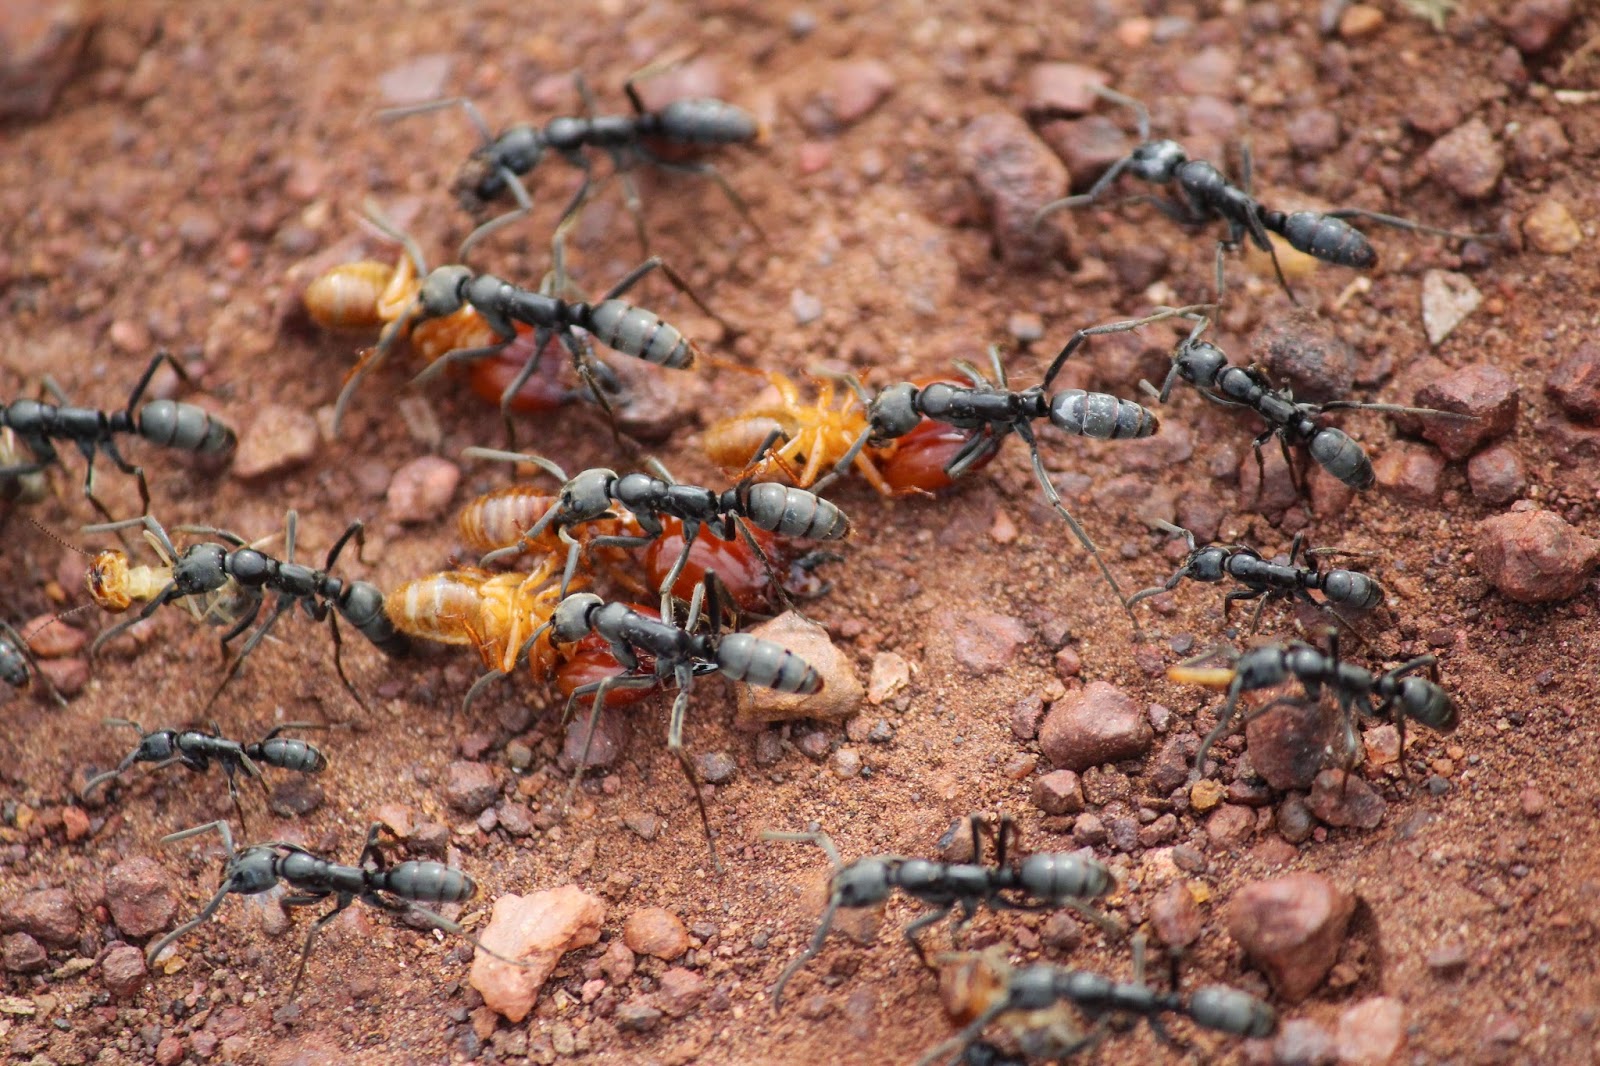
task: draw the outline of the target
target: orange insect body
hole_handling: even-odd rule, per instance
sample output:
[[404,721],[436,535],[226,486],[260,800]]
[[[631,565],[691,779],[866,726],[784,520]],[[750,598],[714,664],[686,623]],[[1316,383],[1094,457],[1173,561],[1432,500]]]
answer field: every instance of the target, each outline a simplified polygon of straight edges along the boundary
[[[818,381],[816,402],[808,406],[802,403],[796,382],[781,373],[765,370],[761,373],[778,393],[778,402],[759,404],[738,415],[717,422],[707,429],[702,439],[709,458],[728,469],[741,469],[750,463],[756,449],[774,428],[780,431],[779,443],[760,461],[745,472],[758,478],[775,466],[787,474],[798,488],[810,487],[844,456],[867,425],[867,412],[853,392],[844,389],[836,405],[836,390],[832,381]],[[881,493],[889,495],[893,490],[883,479],[872,456],[864,449],[855,461],[855,468]]]
[[146,565],[131,566],[125,553],[116,548],[98,552],[86,574],[86,583],[92,599],[101,608],[112,613],[126,612],[134,602],[147,602],[159,595],[171,579],[171,566],[154,567]]
[[[467,504],[458,515],[458,531],[466,546],[481,553],[519,545],[525,534],[558,502],[558,497],[527,484],[516,484],[479,496]],[[597,535],[638,535],[640,530],[631,515],[622,518],[597,520],[570,527],[567,534],[585,545]],[[521,545],[524,555],[565,557],[569,546],[560,539],[556,530],[547,528],[539,537]],[[616,548],[601,548],[592,554],[614,568],[628,560],[627,552]],[[635,592],[644,591],[636,580],[625,574],[615,574],[618,580]]]
[[[385,597],[385,610],[398,630],[416,637],[440,643],[473,646],[486,668],[508,674],[513,672],[524,644],[538,628],[548,622],[560,598],[559,585],[551,580],[558,571],[558,559],[549,556],[534,572],[497,574],[474,568],[441,572],[399,585]],[[548,677],[557,658],[546,631],[527,650],[530,671],[536,679]]]
[[380,300],[391,286],[397,269],[382,262],[363,260],[339,265],[316,278],[308,285],[303,298],[308,314],[317,325],[330,329],[368,329],[382,327],[389,321],[380,313]]

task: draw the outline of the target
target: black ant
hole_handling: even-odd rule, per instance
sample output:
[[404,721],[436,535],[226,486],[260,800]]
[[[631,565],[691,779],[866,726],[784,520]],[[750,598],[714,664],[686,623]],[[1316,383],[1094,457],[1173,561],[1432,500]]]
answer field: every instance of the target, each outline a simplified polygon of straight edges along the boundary
[[1228,235],[1218,242],[1216,261],[1217,301],[1223,302],[1223,252],[1236,248],[1246,238],[1271,257],[1277,279],[1292,302],[1298,302],[1279,265],[1269,233],[1281,235],[1290,246],[1321,261],[1359,269],[1371,269],[1378,257],[1365,235],[1342,219],[1362,218],[1398,228],[1460,240],[1485,238],[1431,227],[1407,219],[1357,208],[1286,213],[1266,208],[1251,195],[1251,159],[1247,148],[1244,154],[1241,186],[1233,185],[1211,162],[1190,159],[1180,144],[1171,140],[1151,140],[1149,111],[1142,102],[1098,84],[1094,90],[1108,100],[1134,110],[1137,117],[1139,145],[1102,175],[1086,193],[1067,197],[1043,206],[1035,216],[1035,222],[1059,210],[1090,205],[1125,171],[1153,185],[1174,185],[1176,198],[1138,197],[1134,200],[1150,202],[1164,214],[1183,225],[1200,226],[1217,219],[1227,224]]
[[40,678],[54,701],[61,706],[67,706],[67,701],[42,670],[28,644],[27,639],[8,623],[0,622],[0,680],[18,689],[29,687],[31,676]]
[[[1337,400],[1320,403],[1296,402],[1289,388],[1277,388],[1259,367],[1233,365],[1220,347],[1199,338],[1210,325],[1210,319],[1194,315],[1191,309],[1182,309],[1174,313],[1197,320],[1195,326],[1173,351],[1171,368],[1159,392],[1142,381],[1143,388],[1165,404],[1176,381],[1180,378],[1194,387],[1202,397],[1221,406],[1247,408],[1255,412],[1268,426],[1252,442],[1258,470],[1258,496],[1266,481],[1261,446],[1274,437],[1278,439],[1298,495],[1306,499],[1308,492],[1303,476],[1290,454],[1290,448],[1301,448],[1332,477],[1355,490],[1366,491],[1376,482],[1373,466],[1361,445],[1339,428],[1323,424],[1321,416],[1331,411],[1363,410],[1454,419],[1472,419],[1475,415],[1390,404]],[[1146,320],[1132,320],[1103,327],[1108,332],[1134,328]]]
[[[1132,981],[1116,981],[1096,973],[1043,963],[1017,968],[1010,965],[1001,952],[993,948],[981,953],[958,953],[942,956],[941,961],[959,964],[958,988],[962,993],[962,1014],[975,1016],[961,1032],[935,1046],[918,1061],[918,1066],[929,1066],[936,1062],[954,1063],[978,1043],[984,1029],[1007,1014],[1024,1015],[1012,1029],[1014,1033],[1042,1016],[1051,1018],[1061,1006],[1069,1004],[1091,1020],[1102,1022],[1115,1015],[1131,1015],[1144,1020],[1164,1043],[1173,1043],[1162,1021],[1162,1015],[1179,1015],[1202,1027],[1234,1036],[1253,1038],[1267,1037],[1277,1030],[1277,1015],[1270,1005],[1245,992],[1222,984],[1195,989],[1187,998],[1175,992],[1161,993],[1145,982],[1143,935],[1134,938],[1134,972]],[[1066,1044],[1051,1046],[1049,1057],[1060,1060],[1099,1044],[1104,1032],[1083,1034],[1066,1027]],[[996,1061],[980,1053],[977,1061]]]
[[552,117],[542,128],[526,123],[512,125],[496,136],[475,105],[467,98],[452,98],[380,112],[381,117],[392,119],[459,106],[483,139],[459,173],[453,187],[463,208],[475,214],[509,192],[517,207],[480,225],[464,242],[461,255],[496,230],[530,213],[534,206],[520,178],[534,170],[548,153],[555,153],[583,172],[582,184],[559,216],[562,223],[576,215],[594,184],[592,162],[584,149],[599,149],[608,155],[620,179],[641,247],[649,254],[641,202],[631,168],[642,162],[669,171],[699,174],[711,178],[757,234],[762,234],[746,203],[711,162],[668,159],[652,147],[652,142],[683,148],[761,143],[767,132],[753,115],[725,101],[705,98],[677,100],[655,111],[645,106],[635,83],[680,61],[676,59],[644,68],[630,76],[622,87],[633,109],[632,114],[598,115],[594,98],[581,74],[574,78],[586,111],[581,117]]
[[215,830],[222,838],[225,855],[222,885],[197,916],[171,931],[146,949],[147,964],[151,965],[171,943],[211,918],[229,894],[258,895],[286,882],[294,892],[281,900],[284,907],[311,906],[332,898],[336,905],[312,924],[304,943],[289,994],[290,1002],[297,995],[316,933],[356,900],[383,911],[415,914],[447,932],[459,935],[489,956],[514,966],[526,965],[493,952],[456,922],[418,904],[465,903],[477,894],[477,884],[466,874],[438,862],[409,860],[390,867],[377,841],[386,827],[376,822],[370,826],[357,866],[347,866],[322,858],[299,845],[283,842],[262,843],[237,851],[227,822],[216,821],[164,836],[164,844]]
[[233,431],[202,408],[192,404],[157,399],[138,407],[158,367],[165,362],[186,380],[187,372],[167,351],[157,352],[135,385],[123,410],[112,411],[70,406],[62,390],[47,378],[45,384],[56,400],[55,404],[32,400],[16,400],[0,406],[0,427],[11,430],[32,455],[32,462],[14,462],[0,467],[0,479],[19,479],[38,473],[60,460],[52,440],[71,441],[86,459],[85,496],[109,522],[111,513],[94,494],[94,462],[97,454],[105,454],[122,472],[136,477],[143,513],[149,512],[150,495],[143,469],[126,461],[115,444],[116,435],[133,434],[155,444],[207,455],[222,455],[233,449],[236,439]]
[[1212,305],[1197,305],[1178,309],[1165,309],[1142,320],[1080,329],[1053,362],[1040,384],[1021,390],[1011,389],[997,349],[990,347],[993,381],[965,361],[955,364],[971,383],[968,387],[941,382],[920,387],[909,382],[891,384],[870,398],[853,378],[846,379],[868,410],[866,427],[832,470],[812,487],[817,493],[846,473],[866,445],[882,446],[913,431],[923,418],[961,428],[979,430],[947,463],[944,470],[953,480],[993,453],[1008,434],[1016,434],[1029,449],[1035,476],[1046,498],[1093,559],[1139,633],[1139,627],[1126,598],[1091,538],[1062,500],[1045,469],[1032,424],[1044,420],[1068,434],[1108,440],[1141,438],[1153,435],[1159,428],[1159,418],[1140,404],[1103,393],[1067,390],[1050,396],[1047,391],[1071,353],[1092,335],[1114,332],[1178,316],[1190,316]]
[[732,540],[737,530],[763,563],[775,589],[785,595],[766,553],[749,531],[747,523],[779,536],[819,540],[840,540],[850,532],[850,521],[838,507],[811,491],[770,482],[753,483],[747,479],[723,491],[677,483],[657,460],[649,461],[655,475],[637,472],[621,476],[607,468],[591,468],[570,478],[559,465],[537,456],[474,447],[463,450],[463,456],[534,464],[563,482],[558,501],[514,544],[484,554],[480,566],[525,552],[553,527],[569,547],[561,588],[564,596],[577,567],[582,545],[567,532],[570,526],[613,517],[612,504],[625,508],[639,523],[641,535],[600,535],[588,540],[590,549],[609,547],[634,548],[646,545],[664,534],[663,517],[678,518],[682,524],[683,547],[660,587],[663,617],[670,613],[673,589],[701,530],[708,529],[725,540]]
[[[1224,623],[1234,601],[1258,600],[1248,632],[1254,632],[1265,604],[1274,599],[1293,599],[1331,609],[1340,605],[1356,611],[1367,611],[1384,602],[1384,590],[1376,580],[1365,574],[1336,567],[1323,572],[1313,561],[1318,554],[1335,554],[1331,549],[1303,549],[1309,567],[1295,564],[1302,555],[1305,534],[1299,532],[1293,539],[1286,565],[1266,560],[1257,551],[1243,545],[1197,545],[1192,532],[1163,521],[1156,523],[1163,531],[1184,537],[1189,552],[1180,568],[1162,585],[1139,591],[1129,599],[1129,605],[1173,589],[1184,579],[1215,583],[1229,576],[1247,588],[1224,594]],[[1323,599],[1318,601],[1310,591],[1322,592]]]
[[[551,616],[523,645],[528,649],[547,628],[553,644],[573,644],[592,633],[602,638],[624,672],[579,687],[570,694],[562,718],[566,720],[579,700],[593,695],[584,748],[566,795],[569,804],[586,765],[601,711],[613,689],[650,688],[667,682],[678,690],[669,715],[667,747],[680,764],[696,801],[714,866],[721,870],[696,772],[683,747],[683,732],[690,695],[695,677],[717,672],[730,679],[784,693],[808,695],[822,691],[824,681],[808,663],[779,644],[743,633],[722,633],[723,610],[714,573],[709,571],[704,581],[694,589],[684,626],[675,625],[670,609],[659,620],[640,613],[621,603],[607,603],[594,593],[578,592],[564,597]],[[710,632],[697,632],[702,618],[709,620]]]
[[[984,902],[996,910],[1042,910],[1066,905],[1110,932],[1122,932],[1116,922],[1089,907],[1086,901],[1104,895],[1116,886],[1110,870],[1096,860],[1073,853],[1038,853],[1027,856],[1018,866],[1007,866],[1008,847],[1018,833],[1011,818],[1002,818],[995,839],[995,863],[991,866],[981,865],[981,841],[987,833],[983,817],[974,814],[971,820],[972,838],[979,863],[949,863],[892,855],[868,856],[845,865],[830,837],[823,832],[764,832],[761,839],[813,843],[821,847],[833,863],[829,900],[811,944],[787,966],[770,992],[775,1012],[781,1006],[783,989],[794,974],[821,951],[838,909],[873,906],[884,901],[894,888],[938,907],[907,925],[902,933],[924,967],[929,964],[917,933],[947,916],[959,903],[964,925]],[[1004,892],[1017,892],[1020,899],[1006,897]]]
[[661,258],[654,256],[630,271],[596,302],[568,301],[557,295],[567,281],[560,245],[556,246],[551,279],[538,291],[519,287],[490,274],[480,274],[460,262],[428,272],[418,244],[387,220],[374,205],[367,205],[368,219],[375,227],[404,246],[422,280],[420,290],[348,377],[335,404],[333,424],[336,433],[359,380],[383,360],[394,341],[420,322],[452,315],[464,307],[472,307],[499,339],[491,345],[451,350],[425,367],[413,380],[424,383],[452,364],[485,358],[502,350],[517,338],[516,322],[535,328],[532,355],[502,393],[501,408],[508,442],[514,440],[510,416],[512,400],[537,370],[545,347],[552,338],[559,338],[570,354],[578,374],[609,418],[613,413],[600,380],[610,374],[596,360],[585,339],[589,334],[611,349],[669,369],[688,369],[702,353],[696,344],[660,316],[619,298],[657,268],[706,315],[728,327]]
[[139,744],[114,768],[93,777],[84,786],[81,794],[85,799],[97,786],[119,777],[138,762],[156,763],[158,769],[177,763],[196,773],[206,773],[214,760],[226,775],[230,799],[243,825],[246,820],[239,800],[236,776],[241,771],[266,786],[258,765],[263,764],[295,772],[311,774],[321,773],[327,767],[327,759],[318,748],[303,739],[280,737],[284,731],[328,728],[317,723],[291,722],[273,728],[258,741],[246,744],[223,737],[214,722],[209,733],[193,729],[160,729],[147,732],[136,722],[118,718],[106,719],[106,725],[132,728],[141,734]]
[[[211,597],[232,587],[243,601],[236,621],[221,638],[222,649],[256,622],[267,590],[278,594],[271,612],[240,649],[207,702],[208,708],[252,651],[266,637],[281,616],[298,602],[315,622],[328,621],[333,636],[335,669],[342,683],[359,705],[366,705],[342,669],[339,615],[388,656],[402,655],[409,647],[408,638],[396,629],[384,611],[382,591],[369,582],[344,580],[329,573],[346,546],[354,539],[359,554],[364,538],[364,524],[354,520],[330,548],[321,570],[294,562],[298,513],[291,509],[286,516],[284,561],[266,554],[235,533],[213,527],[180,527],[180,531],[215,537],[222,541],[190,544],[180,555],[163,528],[152,516],[85,528],[85,532],[106,532],[142,524],[169,564],[165,567],[149,568],[155,576],[140,578],[136,597],[125,591],[121,601],[125,610],[132,598],[150,600],[136,615],[102,632],[91,647],[91,654],[132,625],[154,614],[164,604],[193,597]],[[121,552],[102,552],[90,574],[90,587],[119,583],[108,579],[100,558],[121,556]],[[96,591],[97,602],[110,602],[110,598]]]
[[[1241,694],[1277,686],[1291,679],[1299,681],[1309,699],[1316,702],[1325,688],[1331,692],[1344,719],[1346,751],[1353,758],[1358,749],[1355,727],[1356,713],[1371,718],[1386,718],[1396,726],[1403,751],[1407,718],[1441,732],[1452,732],[1459,722],[1455,701],[1438,685],[1438,658],[1432,654],[1421,655],[1378,675],[1339,658],[1338,633],[1330,630],[1328,652],[1301,641],[1261,646],[1236,654],[1228,668],[1203,668],[1195,665],[1219,654],[1215,647],[1168,669],[1168,677],[1173,681],[1226,689],[1226,699],[1213,729],[1206,735],[1197,753],[1193,778],[1203,775],[1209,750],[1230,728]],[[1279,705],[1298,702],[1292,697],[1282,697],[1249,714],[1253,718]],[[1428,678],[1413,676],[1424,669],[1430,673]]]

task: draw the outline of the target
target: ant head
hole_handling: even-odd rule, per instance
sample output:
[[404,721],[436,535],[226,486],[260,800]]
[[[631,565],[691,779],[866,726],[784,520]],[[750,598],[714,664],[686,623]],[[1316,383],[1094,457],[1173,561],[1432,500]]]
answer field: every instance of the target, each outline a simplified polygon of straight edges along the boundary
[[1203,388],[1212,388],[1216,386],[1218,376],[1229,364],[1226,354],[1215,345],[1207,341],[1196,340],[1184,343],[1179,349],[1174,361],[1174,368],[1178,374],[1193,385]]
[[1163,184],[1173,180],[1177,168],[1187,161],[1186,151],[1177,142],[1169,140],[1147,141],[1137,146],[1129,156],[1128,169],[1139,178],[1157,184]]
[[435,318],[448,316],[461,308],[465,301],[464,289],[475,275],[469,267],[459,264],[440,266],[428,274],[423,283],[418,298],[424,318]]
[[1455,728],[1458,721],[1457,709],[1452,698],[1439,686],[1426,678],[1412,676],[1401,679],[1398,698],[1399,708],[1404,715],[1440,731],[1447,732]]
[[177,752],[177,735],[174,730],[163,729],[145,735],[141,738],[135,757],[137,761],[162,761],[172,758]]
[[229,864],[228,876],[230,892],[243,895],[259,894],[270,890],[276,886],[279,880],[276,868],[277,854],[274,848],[267,846],[251,847],[239,855]]
[[97,554],[86,574],[86,582],[91,597],[98,606],[109,612],[118,613],[128,610],[132,602],[128,592],[129,565],[127,557],[120,549],[108,549]]
[[883,389],[872,403],[869,416],[874,440],[890,440],[904,436],[912,431],[922,419],[916,405],[920,390],[909,382],[900,382]]
[[1225,575],[1224,565],[1230,554],[1227,549],[1217,546],[1207,546],[1192,552],[1186,564],[1189,575],[1192,579],[1205,582],[1214,582],[1221,581]]
[[880,902],[888,896],[890,890],[891,862],[881,857],[867,857],[850,864],[837,872],[832,879],[831,890],[840,907],[851,908],[869,906]]
[[611,502],[611,491],[618,478],[614,470],[603,468],[591,468],[581,472],[568,481],[561,489],[559,507],[568,521],[583,521],[597,517],[608,510]]
[[222,588],[230,578],[225,566],[226,550],[222,545],[214,543],[199,543],[188,548],[174,566],[172,580],[179,596],[189,596],[216,591]]
[[558,604],[551,616],[552,643],[570,643],[578,641],[590,632],[589,618],[592,612],[604,604],[600,596],[592,593],[581,592],[570,594]]

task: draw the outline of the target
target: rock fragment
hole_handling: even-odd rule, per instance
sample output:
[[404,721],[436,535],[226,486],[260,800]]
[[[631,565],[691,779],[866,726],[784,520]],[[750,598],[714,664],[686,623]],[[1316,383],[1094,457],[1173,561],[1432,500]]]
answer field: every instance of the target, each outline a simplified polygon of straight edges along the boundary
[[1333,709],[1318,701],[1281,704],[1250,719],[1246,726],[1249,760],[1262,779],[1275,789],[1287,791],[1308,789],[1326,762],[1328,751],[1343,743],[1343,729]]
[[1540,253],[1552,255],[1566,255],[1577,249],[1583,240],[1583,234],[1566,205],[1554,197],[1547,197],[1542,199],[1524,219],[1522,225],[1524,235],[1532,247]]
[[459,760],[450,763],[446,769],[444,789],[446,802],[451,808],[466,814],[475,815],[492,805],[500,797],[500,786],[493,768],[483,763]]
[[9,932],[20,931],[51,947],[64,947],[77,943],[80,918],[70,892],[64,889],[43,889],[26,893],[0,907],[0,931]]
[[233,473],[242,479],[253,480],[272,476],[304,464],[315,456],[319,448],[319,434],[315,417],[301,409],[268,403],[259,408],[250,426],[241,434],[233,464]]
[[124,944],[110,949],[100,963],[103,983],[115,996],[132,996],[143,987],[147,974],[144,954],[139,948]]
[[1363,1000],[1343,1010],[1338,1021],[1335,1038],[1339,1066],[1386,1066],[1396,1060],[1406,1040],[1404,1004],[1395,997],[1379,996]]
[[1080,116],[1094,109],[1101,99],[1095,88],[1110,83],[1110,76],[1104,71],[1076,63],[1060,62],[1037,63],[1029,72],[1025,93],[1025,108],[1037,118],[1055,116]]
[[1522,603],[1555,602],[1572,598],[1582,591],[1589,576],[1600,563],[1600,541],[1584,535],[1553,512],[1540,510],[1513,512],[1488,518],[1480,524],[1475,554],[1476,567],[1494,587],[1509,598]]
[[1225,922],[1230,934],[1255,964],[1265,971],[1278,995],[1292,1004],[1301,1001],[1317,987],[1334,963],[1357,900],[1320,873],[1298,873],[1270,880],[1250,883],[1236,892],[1226,909]]
[[44,118],[50,111],[61,88],[71,79],[95,20],[86,9],[88,5],[72,0],[59,0],[34,4],[25,3],[0,5],[0,120]]
[[178,903],[169,886],[172,880],[162,866],[149,856],[136,856],[114,866],[107,876],[105,886],[107,906],[118,928],[130,936],[145,937],[167,929],[176,917]]
[[1154,734],[1141,705],[1121,689],[1104,681],[1094,681],[1057,703],[1046,717],[1039,734],[1041,749],[1056,767],[1080,772],[1090,767],[1140,756],[1150,749]]
[[548,976],[564,953],[596,942],[605,917],[605,902],[571,884],[527,896],[505,895],[496,900],[489,923],[479,936],[484,947],[524,963],[525,967],[512,966],[481,951],[476,952],[468,980],[489,1007],[515,1023],[525,1019]]
[[1546,379],[1545,390],[1565,412],[1575,418],[1600,423],[1600,344],[1584,343],[1553,370]]
[[636,954],[648,955],[669,961],[680,957],[690,946],[689,935],[680,917],[665,908],[653,907],[634,911],[625,921],[622,932],[624,944]]
[[845,718],[860,711],[864,696],[864,689],[849,658],[834,644],[824,628],[793,611],[788,611],[747,631],[759,638],[773,641],[799,656],[817,672],[824,682],[822,690],[812,695],[790,694],[747,685],[739,686],[736,715],[740,725],[804,718],[835,720]]
[[1387,806],[1382,797],[1364,780],[1339,769],[1327,769],[1318,774],[1306,802],[1307,806],[1318,819],[1330,826],[1374,829],[1382,822]]
[[1068,194],[1069,179],[1062,161],[1036,136],[1023,119],[1009,112],[995,112],[976,116],[961,134],[957,147],[961,167],[988,208],[995,252],[1009,266],[1020,269],[1041,269],[1065,253],[1066,235],[1059,215],[1047,224],[1035,224],[1035,215],[1047,204]]
[[1472,118],[1440,138],[1429,148],[1424,157],[1433,177],[1463,199],[1476,200],[1489,196],[1497,185],[1505,164],[1502,148],[1491,131],[1480,119]]
[[461,471],[457,465],[439,456],[425,455],[408,462],[396,470],[387,488],[386,509],[391,517],[404,524],[418,524],[437,520],[448,507],[460,481]]
[[1424,275],[1421,293],[1423,326],[1430,345],[1437,347],[1482,301],[1482,294],[1465,275],[1444,270],[1429,270]]
[[1437,446],[1447,459],[1458,460],[1466,458],[1487,442],[1506,435],[1515,427],[1520,405],[1520,392],[1514,380],[1502,370],[1488,363],[1477,363],[1460,368],[1442,378],[1430,381],[1415,392],[1415,401],[1418,406],[1470,416],[1466,418],[1422,418],[1422,435]]
[[1469,485],[1475,498],[1491,506],[1500,506],[1517,498],[1528,484],[1521,458],[1513,448],[1505,444],[1495,444],[1480,451],[1471,457],[1466,465]]

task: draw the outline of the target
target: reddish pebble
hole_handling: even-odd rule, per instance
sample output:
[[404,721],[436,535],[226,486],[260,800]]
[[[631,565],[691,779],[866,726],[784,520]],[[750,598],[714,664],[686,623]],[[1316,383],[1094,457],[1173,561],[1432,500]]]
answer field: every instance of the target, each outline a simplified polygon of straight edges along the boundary
[[182,1061],[185,1055],[185,1048],[183,1040],[177,1036],[169,1034],[161,1039],[155,1050],[155,1060],[159,1066],[175,1066]]
[[1007,112],[992,112],[975,117],[962,132],[956,145],[962,173],[966,174],[989,211],[994,250],[1010,266],[1022,269],[1040,269],[1060,258],[1067,244],[1060,213],[1044,225],[1034,222],[1038,211],[1049,203],[1066,195],[1070,180],[1064,164],[1018,115]]
[[1343,739],[1343,730],[1337,716],[1321,702],[1294,702],[1280,705],[1251,718],[1246,727],[1250,763],[1268,784],[1278,790],[1301,790],[1309,787],[1326,760],[1326,752]]
[[694,1009],[705,996],[707,983],[706,978],[694,971],[679,967],[672,967],[660,976],[657,1001],[664,1012],[673,1017],[682,1017]]
[[1035,65],[1028,74],[1025,108],[1037,118],[1063,115],[1076,116],[1092,111],[1101,98],[1095,89],[1108,84],[1111,78],[1105,71],[1079,64],[1062,62],[1048,62]]
[[33,654],[42,659],[56,659],[73,655],[83,648],[88,639],[87,634],[53,615],[43,615],[31,619],[19,628]]
[[1202,930],[1202,916],[1198,905],[1186,881],[1179,880],[1167,885],[1151,904],[1150,919],[1157,937],[1169,947],[1183,948],[1197,940]]
[[632,952],[671,961],[682,955],[690,946],[689,935],[681,920],[672,912],[663,908],[644,908],[631,913],[624,924],[622,932],[624,942]]
[[500,785],[493,769],[487,764],[457,760],[446,767],[444,789],[446,801],[451,808],[470,815],[476,815],[494,803],[500,794]]
[[1566,413],[1576,419],[1593,422],[1600,421],[1600,345],[1585,342],[1560,363],[1546,378],[1545,390]]
[[241,435],[232,467],[235,476],[248,480],[272,476],[306,463],[318,453],[320,440],[317,424],[312,415],[298,408],[268,404],[259,407],[251,424]]
[[1384,1066],[1395,1061],[1405,1043],[1405,1008],[1398,998],[1380,996],[1361,1001],[1343,1010],[1340,1015],[1335,1035],[1336,1053],[1340,1066]]
[[1530,787],[1523,790],[1519,798],[1521,812],[1526,818],[1535,819],[1543,816],[1547,807],[1547,801],[1543,793],[1535,788]]
[[1154,734],[1141,705],[1118,687],[1096,680],[1077,693],[1070,694],[1052,708],[1041,727],[1039,736],[1042,752],[1056,767],[1078,771],[1089,767],[1138,757],[1150,749]]
[[48,946],[63,947],[77,943],[80,918],[71,894],[66,889],[44,889],[27,893],[16,899],[7,899],[0,907],[0,931],[10,932],[21,930]]
[[1070,770],[1057,770],[1043,775],[1034,781],[1032,792],[1032,803],[1045,813],[1051,815],[1075,814],[1084,808],[1084,796],[1078,775]]
[[1488,441],[1507,435],[1514,427],[1518,416],[1520,395],[1516,383],[1505,371],[1486,363],[1478,363],[1452,372],[1446,377],[1432,381],[1417,390],[1415,400],[1417,406],[1464,414],[1465,418],[1422,418],[1422,435],[1438,447],[1451,460],[1464,459]]
[[107,905],[118,928],[129,936],[146,937],[168,928],[176,916],[178,904],[170,886],[173,881],[163,866],[148,856],[136,856],[114,866],[106,877],[105,888]]
[[1462,198],[1470,200],[1482,199],[1492,193],[1497,185],[1505,164],[1504,154],[1494,135],[1480,119],[1473,118],[1441,137],[1429,148],[1424,157],[1433,177]]
[[981,612],[955,617],[951,631],[955,660],[971,674],[979,676],[999,672],[1009,665],[1022,645],[1032,636],[1025,624],[1009,616]]
[[1429,504],[1437,499],[1440,491],[1440,480],[1444,472],[1445,461],[1434,448],[1410,442],[1396,442],[1388,446],[1373,465],[1376,484],[1386,493],[1405,503],[1417,505]]
[[1239,848],[1252,834],[1256,826],[1256,818],[1251,808],[1235,804],[1223,804],[1206,820],[1205,829],[1208,837],[1217,848],[1230,852]]
[[1554,602],[1578,596],[1600,560],[1600,541],[1582,534],[1557,515],[1543,510],[1513,512],[1486,519],[1479,527],[1475,556],[1477,568],[1493,586],[1510,599],[1524,603]]
[[404,524],[424,523],[437,519],[448,507],[460,481],[461,471],[456,464],[437,456],[422,456],[403,465],[395,473],[387,489],[386,508],[391,517]]
[[879,105],[895,87],[896,78],[890,66],[876,60],[865,60],[836,63],[827,81],[830,88],[824,92],[824,105],[835,122],[843,126],[848,126],[862,119]]
[[1336,886],[1330,879],[1318,873],[1298,873],[1271,880],[1251,883],[1240,889],[1228,904],[1224,920],[1230,934],[1255,964],[1264,969],[1278,994],[1289,1003],[1299,1002],[1317,987],[1337,959],[1344,934],[1356,903],[1354,895]]
[[44,970],[48,965],[48,957],[44,948],[31,936],[26,933],[16,932],[0,938],[0,961],[7,972],[18,974],[34,973]]
[[1306,801],[1307,806],[1320,821],[1334,827],[1376,828],[1382,821],[1386,811],[1386,802],[1362,779],[1339,769],[1327,769],[1317,775]]
[[62,818],[67,840],[71,842],[75,842],[88,836],[91,828],[91,823],[87,814],[82,808],[75,806],[69,806],[62,809]]
[[604,901],[570,884],[524,897],[509,894],[496,899],[490,922],[480,935],[481,944],[501,955],[521,961],[523,966],[513,966],[482,952],[475,953],[469,979],[472,987],[482,994],[486,1005],[515,1023],[524,1020],[547,978],[565,952],[597,942],[607,909]]
[[1575,10],[1574,0],[1520,0],[1505,16],[1502,24],[1517,49],[1525,54],[1532,55],[1543,51],[1552,44],[1574,18]]
[[69,698],[81,693],[89,679],[90,673],[88,661],[79,657],[53,660],[40,660],[37,664],[39,670],[61,695]]
[[1481,502],[1493,506],[1503,505],[1519,497],[1528,484],[1521,458],[1511,446],[1504,444],[1495,444],[1473,455],[1467,463],[1467,477],[1474,497]]
[[138,948],[124,944],[111,949],[101,961],[102,980],[109,991],[118,996],[130,996],[143,986],[147,973],[143,952]]

